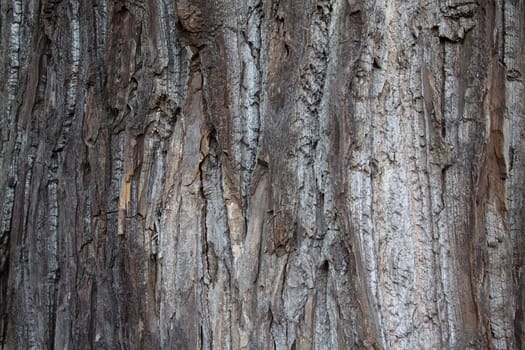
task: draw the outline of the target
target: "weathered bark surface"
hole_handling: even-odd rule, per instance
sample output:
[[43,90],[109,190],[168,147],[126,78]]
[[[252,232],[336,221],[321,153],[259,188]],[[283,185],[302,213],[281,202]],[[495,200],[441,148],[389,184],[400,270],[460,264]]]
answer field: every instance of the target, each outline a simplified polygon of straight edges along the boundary
[[421,0],[213,1],[2,0],[0,4],[0,150],[0,348],[5,349],[451,349],[519,349],[525,347],[525,208],[525,93],[523,79],[525,60],[525,4],[519,0]]

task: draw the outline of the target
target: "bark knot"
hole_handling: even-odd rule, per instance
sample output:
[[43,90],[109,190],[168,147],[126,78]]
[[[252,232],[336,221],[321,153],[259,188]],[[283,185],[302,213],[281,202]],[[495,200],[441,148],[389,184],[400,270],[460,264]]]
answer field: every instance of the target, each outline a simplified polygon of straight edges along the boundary
[[203,23],[202,18],[202,13],[200,9],[194,5],[188,3],[184,1],[185,2],[180,2],[177,6],[177,15],[181,24],[182,28],[187,31],[192,33],[196,33],[201,31]]

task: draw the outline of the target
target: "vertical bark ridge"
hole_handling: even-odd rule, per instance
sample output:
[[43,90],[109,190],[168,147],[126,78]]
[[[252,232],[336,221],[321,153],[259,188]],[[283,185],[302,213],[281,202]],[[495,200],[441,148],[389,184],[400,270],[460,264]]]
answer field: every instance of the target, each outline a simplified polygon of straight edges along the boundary
[[525,106],[523,102],[524,90],[523,81],[524,63],[521,58],[524,54],[524,47],[518,43],[523,42],[525,33],[524,28],[524,19],[522,15],[525,10],[524,4],[516,1],[503,2],[503,62],[506,68],[505,87],[505,116],[509,123],[503,129],[505,140],[504,154],[507,158],[508,179],[507,177],[508,220],[510,235],[509,239],[512,246],[512,278],[514,282],[515,303],[513,335],[515,339],[515,348],[522,348],[525,343],[525,324],[524,320],[525,300],[525,279],[523,274],[524,258],[519,252],[523,251],[525,241],[523,235],[524,227],[522,218],[525,214],[520,193],[523,189],[525,171],[522,160],[524,147],[523,136],[525,132],[521,121],[525,112]]

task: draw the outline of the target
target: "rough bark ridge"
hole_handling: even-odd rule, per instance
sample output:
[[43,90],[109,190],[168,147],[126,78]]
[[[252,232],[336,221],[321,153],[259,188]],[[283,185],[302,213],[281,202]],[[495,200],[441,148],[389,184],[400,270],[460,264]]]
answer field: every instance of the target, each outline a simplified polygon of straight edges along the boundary
[[525,6],[522,0],[421,0],[213,1],[1,0],[0,5],[0,166],[0,349],[195,349],[389,349],[517,349],[525,347],[525,244],[524,231],[525,163],[524,74]]

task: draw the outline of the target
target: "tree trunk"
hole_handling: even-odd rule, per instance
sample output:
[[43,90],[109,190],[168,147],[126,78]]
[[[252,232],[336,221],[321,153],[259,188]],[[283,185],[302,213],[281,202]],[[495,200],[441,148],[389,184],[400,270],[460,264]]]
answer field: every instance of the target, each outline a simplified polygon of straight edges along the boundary
[[525,85],[525,4],[519,0],[337,0],[297,1],[261,0],[232,1],[114,0],[2,0],[0,4],[0,137],[0,349],[522,349],[525,345],[525,208]]

